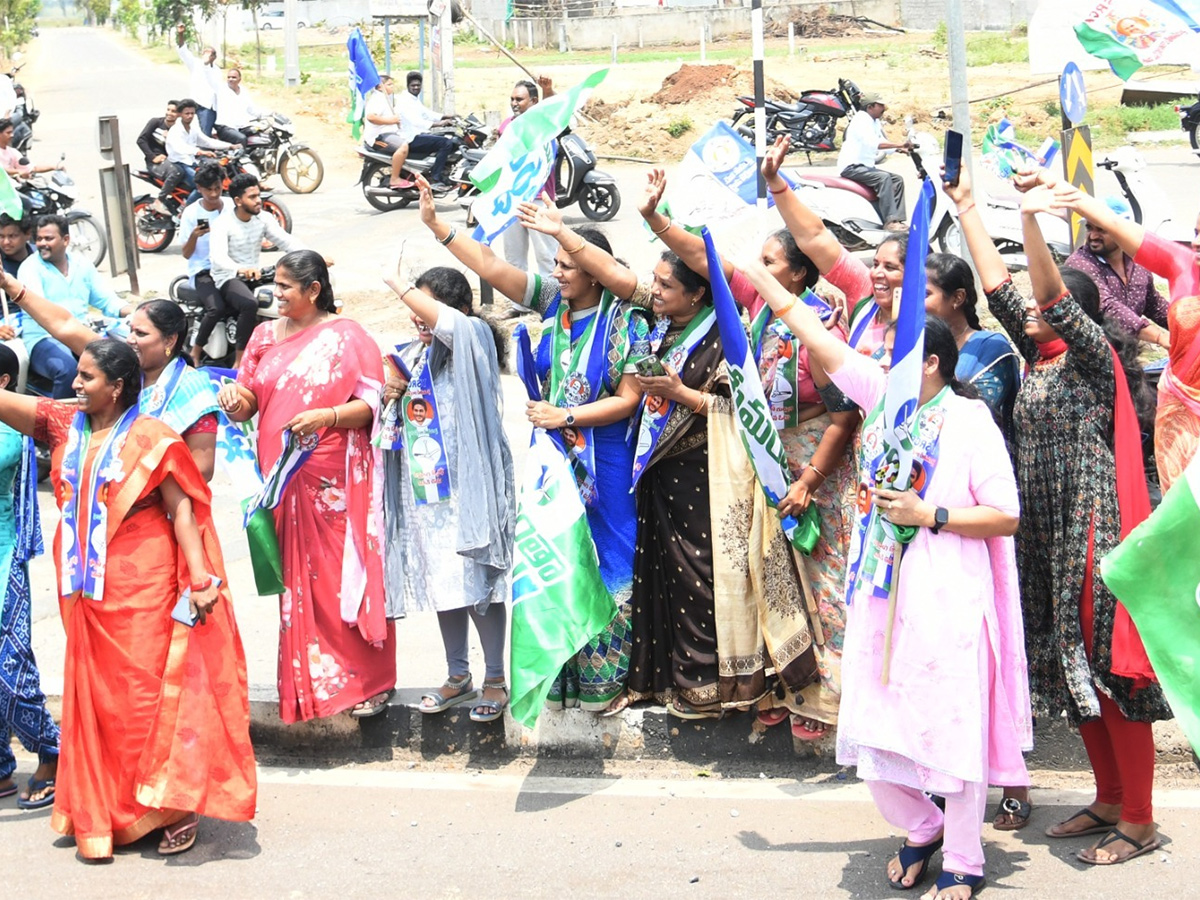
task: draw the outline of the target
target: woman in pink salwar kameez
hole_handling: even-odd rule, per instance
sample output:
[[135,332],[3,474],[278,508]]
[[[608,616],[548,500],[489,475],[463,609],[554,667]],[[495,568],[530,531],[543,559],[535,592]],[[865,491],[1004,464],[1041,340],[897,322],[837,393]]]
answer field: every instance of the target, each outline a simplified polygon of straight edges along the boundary
[[[884,489],[896,456],[881,445],[887,374],[880,364],[856,353],[824,328],[816,314],[781,291],[765,268],[756,265],[745,273],[843,392],[867,413],[863,429],[856,534],[851,546],[842,696],[837,753],[839,764],[856,764],[885,820],[908,833],[904,847],[888,864],[887,877],[893,888],[910,890],[924,878],[930,857],[944,847],[942,875],[924,897],[939,900],[965,900],[983,884],[982,824],[988,784],[1027,785],[1028,777],[1022,753],[1033,745],[1023,630],[1012,537],[1018,525],[1018,499],[1013,472],[1002,435],[987,407],[953,378],[958,348],[946,324],[932,316],[926,319],[922,385],[913,442],[912,488],[903,492]],[[883,675],[893,553],[892,526],[908,526],[916,533],[904,547],[899,568],[889,674],[885,685]],[[925,792],[946,798],[944,814]],[[887,364],[894,332],[885,339]]]
[[376,472],[382,472],[370,441],[384,379],[380,349],[362,326],[336,314],[326,266],[319,255],[303,249],[285,255],[276,266],[275,287],[281,318],[257,327],[243,357],[237,383],[223,386],[217,400],[235,421],[244,421],[258,413],[257,446],[260,468],[266,474],[282,454],[284,429],[302,438],[317,437],[316,447],[291,478],[274,510],[285,589],[280,599],[279,693],[281,718],[287,722],[330,716],[349,709],[357,717],[383,711],[396,681],[394,626],[386,620],[377,510],[381,509]]

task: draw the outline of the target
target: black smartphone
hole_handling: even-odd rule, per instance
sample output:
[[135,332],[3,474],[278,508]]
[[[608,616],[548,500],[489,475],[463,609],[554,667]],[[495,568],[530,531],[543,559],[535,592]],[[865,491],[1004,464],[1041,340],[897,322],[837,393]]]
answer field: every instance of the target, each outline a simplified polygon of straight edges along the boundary
[[963,144],[963,134],[950,129],[946,134],[944,157],[944,180],[952,186],[958,186],[961,171]]
[[210,220],[207,218],[199,218],[197,221],[197,230],[208,230],[210,227]]
[[656,355],[651,354],[636,362],[637,373],[643,377],[658,377],[666,375],[666,371],[661,362]]

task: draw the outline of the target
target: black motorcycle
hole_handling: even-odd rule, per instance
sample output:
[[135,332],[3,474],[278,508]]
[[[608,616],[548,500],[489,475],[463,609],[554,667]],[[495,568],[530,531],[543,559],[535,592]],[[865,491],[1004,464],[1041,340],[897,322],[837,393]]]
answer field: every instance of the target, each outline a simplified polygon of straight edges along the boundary
[[277,113],[272,113],[255,120],[241,131],[247,135],[246,150],[250,160],[257,165],[264,179],[278,173],[290,191],[302,194],[311,193],[319,187],[323,179],[323,164],[318,154],[309,145],[293,140],[294,127],[289,118]]
[[[230,313],[218,323],[201,352],[201,365],[223,368],[231,368],[236,357],[236,315]],[[180,275],[173,280],[168,289],[169,298],[180,306],[187,320],[187,333],[185,341],[185,350],[190,353],[195,341],[205,310],[187,275]],[[274,295],[273,280],[276,266],[270,265],[260,268],[258,279],[246,283],[252,290],[259,310],[258,323],[279,319],[278,303]]]
[[13,88],[17,98],[17,102],[10,117],[14,126],[12,146],[23,155],[27,154],[32,141],[33,133],[32,127],[40,116],[40,111],[35,107],[24,86],[15,80],[19,65],[11,71],[10,76],[13,81]]
[[[451,125],[434,127],[428,132],[450,138],[456,145],[446,161],[446,180],[454,186],[453,199],[469,202],[469,198],[477,193],[477,187],[466,177],[485,154],[481,147],[488,137],[484,124],[474,114],[465,118],[456,117]],[[419,193],[415,184],[402,188],[390,188],[392,153],[359,146],[356,151],[364,161],[359,179],[366,201],[377,210],[384,211],[403,208],[419,201]],[[434,155],[419,157],[409,155],[401,172],[403,178],[412,182],[417,173],[427,178],[434,161]]]
[[[837,90],[830,91],[806,90],[795,103],[767,100],[765,105],[767,142],[771,145],[779,136],[786,135],[791,139],[790,152],[832,151],[836,149],[836,134],[839,122],[860,108],[862,92],[851,80],[839,79]],[[756,106],[754,96],[740,96],[732,117],[732,123],[736,131],[753,142],[754,138],[752,121]],[[738,124],[746,116],[751,116],[751,124]]]
[[1191,146],[1194,151],[1200,151],[1200,139],[1197,132],[1200,125],[1200,98],[1189,106],[1175,106],[1175,110],[1180,116],[1182,129],[1188,134]]
[[559,137],[559,149],[555,165],[556,205],[560,210],[577,202],[585,216],[594,221],[609,221],[616,215],[620,207],[620,195],[614,177],[596,169],[596,156],[581,137],[569,131]]
[[107,245],[104,229],[89,211],[75,206],[75,183],[63,168],[49,173],[39,173],[17,182],[16,189],[21,196],[26,209],[35,219],[39,216],[56,214],[64,216],[68,223],[71,248],[90,260],[98,267],[106,255]]

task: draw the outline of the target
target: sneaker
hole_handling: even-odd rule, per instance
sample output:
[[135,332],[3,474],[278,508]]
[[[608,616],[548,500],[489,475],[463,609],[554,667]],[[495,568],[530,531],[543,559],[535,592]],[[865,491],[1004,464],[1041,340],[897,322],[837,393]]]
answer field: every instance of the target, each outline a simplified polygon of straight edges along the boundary
[[171,210],[166,205],[161,198],[156,198],[150,207],[151,211],[157,214],[168,217],[172,215]]

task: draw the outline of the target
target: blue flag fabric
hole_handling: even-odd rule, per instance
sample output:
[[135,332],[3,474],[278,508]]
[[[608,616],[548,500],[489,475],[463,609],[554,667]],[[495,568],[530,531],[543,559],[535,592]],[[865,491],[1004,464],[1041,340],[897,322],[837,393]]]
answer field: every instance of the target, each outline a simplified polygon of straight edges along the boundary
[[360,29],[355,27],[347,38],[347,48],[349,59],[349,75],[350,107],[346,120],[352,127],[352,133],[356,140],[360,137],[362,125],[365,118],[366,94],[379,84],[380,78],[375,64]]

